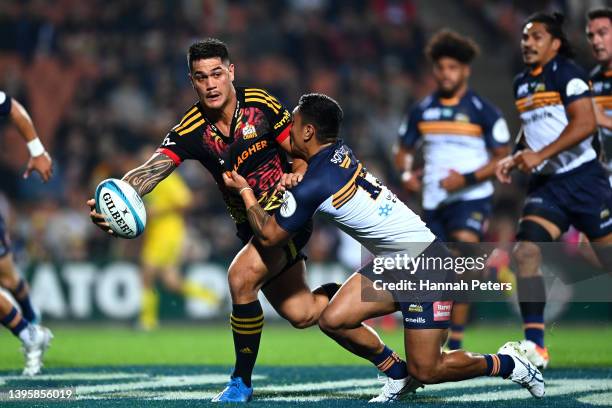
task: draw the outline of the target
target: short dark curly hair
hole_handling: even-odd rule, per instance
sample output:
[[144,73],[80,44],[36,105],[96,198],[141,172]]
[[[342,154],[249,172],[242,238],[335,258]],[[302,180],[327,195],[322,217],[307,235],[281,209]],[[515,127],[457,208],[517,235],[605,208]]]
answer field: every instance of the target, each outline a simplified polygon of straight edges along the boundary
[[465,37],[451,30],[445,29],[438,32],[431,38],[426,47],[425,53],[430,61],[435,62],[444,57],[448,57],[456,60],[464,64],[469,64],[480,54],[480,49],[476,42],[469,37]]
[[317,129],[317,140],[321,143],[325,143],[334,142],[338,137],[343,116],[343,112],[337,101],[326,95],[319,93],[309,93],[301,96],[298,103],[298,110],[302,117],[304,123],[311,124]]
[[229,54],[228,49],[225,43],[215,38],[206,38],[206,39],[193,43],[189,48],[187,55],[188,68],[191,70],[193,61],[196,61],[201,59],[220,58],[223,63],[229,63]]

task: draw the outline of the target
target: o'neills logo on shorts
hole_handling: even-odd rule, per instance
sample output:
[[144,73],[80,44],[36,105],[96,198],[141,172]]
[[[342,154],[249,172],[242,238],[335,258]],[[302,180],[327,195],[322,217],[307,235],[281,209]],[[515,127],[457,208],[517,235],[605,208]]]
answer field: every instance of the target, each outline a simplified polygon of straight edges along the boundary
[[424,324],[426,323],[426,319],[422,317],[418,317],[416,318],[404,318],[405,322],[409,323],[418,324]]
[[433,303],[433,317],[434,321],[445,321],[450,320],[452,310],[453,302],[451,301],[438,301]]

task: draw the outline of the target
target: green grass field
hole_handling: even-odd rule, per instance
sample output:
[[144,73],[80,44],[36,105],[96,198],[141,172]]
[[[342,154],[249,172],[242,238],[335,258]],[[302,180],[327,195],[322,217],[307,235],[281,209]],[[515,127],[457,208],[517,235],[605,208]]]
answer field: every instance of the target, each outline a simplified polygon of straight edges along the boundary
[[[233,361],[234,355],[229,325],[198,326],[167,326],[152,332],[140,332],[128,328],[104,327],[52,327],[55,337],[46,359],[46,366],[50,368],[104,366],[181,364],[230,365]],[[300,331],[284,325],[269,325],[265,327],[257,364],[268,365],[359,365],[368,363],[346,352],[315,328]],[[553,327],[547,330],[546,339],[555,367],[612,367],[612,327]],[[471,351],[487,353],[495,352],[505,341],[523,338],[519,328],[510,326],[470,327],[466,330],[465,348]],[[19,351],[19,342],[6,331],[0,335],[0,370],[19,369],[22,365],[22,357]],[[403,331],[397,330],[390,332],[381,332],[384,341],[403,356]]]
[[[46,356],[43,376],[32,379],[24,379],[18,375],[23,365],[18,343],[6,330],[0,337],[0,406],[13,402],[16,406],[148,406],[202,406],[223,387],[233,362],[233,347],[229,327],[225,325],[196,326],[166,326],[159,330],[147,333],[119,327],[71,327],[50,325],[56,336]],[[264,331],[254,381],[256,385],[255,404],[261,406],[301,405],[317,407],[365,406],[368,398],[377,393],[376,371],[369,363],[350,355],[314,328],[302,331],[283,325],[268,324]],[[546,337],[552,360],[552,369],[546,371],[547,397],[537,404],[542,407],[581,406],[612,406],[612,327],[552,326],[547,330]],[[417,405],[459,407],[519,407],[531,402],[529,394],[510,382],[495,378],[482,378],[463,382],[429,386],[415,394],[413,400]],[[522,338],[519,327],[505,326],[470,327],[466,333],[465,348],[477,352],[493,353],[503,342]],[[73,387],[79,399],[68,401],[38,401],[18,402],[3,400],[2,391],[13,387],[23,389]],[[403,332],[397,331],[380,333],[386,343],[403,354]]]

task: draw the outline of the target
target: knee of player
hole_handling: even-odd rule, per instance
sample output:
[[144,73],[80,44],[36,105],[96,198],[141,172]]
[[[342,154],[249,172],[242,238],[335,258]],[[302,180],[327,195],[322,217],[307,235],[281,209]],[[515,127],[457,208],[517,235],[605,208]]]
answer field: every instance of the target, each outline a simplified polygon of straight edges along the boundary
[[344,325],[342,320],[339,315],[335,313],[329,309],[325,309],[319,318],[318,321],[319,328],[324,332],[334,332],[342,329]]
[[248,266],[242,267],[238,267],[231,265],[228,274],[228,282],[230,289],[232,293],[239,293],[241,294],[247,292],[257,291],[257,285],[258,281],[254,269]]
[[305,329],[317,324],[318,320],[317,315],[313,312],[309,312],[307,311],[293,316],[289,318],[289,321],[294,328],[299,329]]
[[526,241],[518,241],[513,250],[513,255],[517,262],[521,263],[539,260],[541,256],[541,251],[537,243]]
[[4,288],[12,291],[15,290],[18,285],[19,281],[19,279],[12,274],[8,273],[10,274],[0,274],[0,286]]

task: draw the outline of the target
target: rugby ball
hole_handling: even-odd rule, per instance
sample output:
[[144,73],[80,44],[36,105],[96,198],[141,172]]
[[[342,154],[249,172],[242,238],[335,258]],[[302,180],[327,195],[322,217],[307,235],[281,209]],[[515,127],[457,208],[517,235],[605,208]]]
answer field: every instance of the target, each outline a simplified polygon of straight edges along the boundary
[[146,211],[144,203],[133,187],[125,181],[110,178],[103,181],[97,186],[95,194],[95,203],[96,211],[104,216],[114,233],[121,237],[130,239],[138,237],[144,230],[146,223]]

